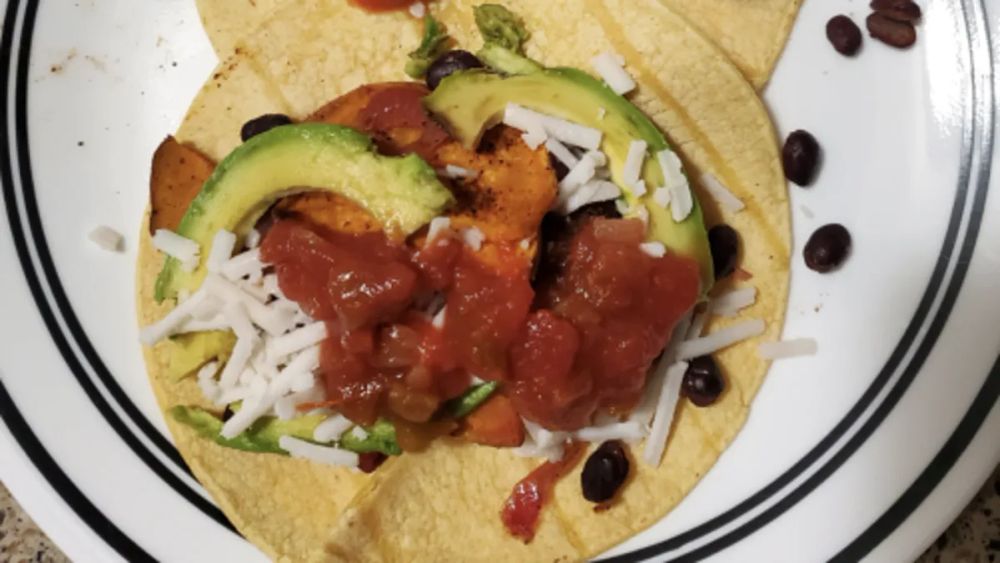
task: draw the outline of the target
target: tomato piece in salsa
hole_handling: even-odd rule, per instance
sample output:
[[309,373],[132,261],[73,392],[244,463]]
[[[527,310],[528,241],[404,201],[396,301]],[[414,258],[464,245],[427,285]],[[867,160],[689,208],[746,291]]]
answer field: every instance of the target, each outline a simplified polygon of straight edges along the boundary
[[697,300],[700,281],[697,262],[672,254],[654,259],[639,248],[645,237],[645,226],[637,220],[594,218],[581,227],[572,239],[559,276],[540,289],[536,304],[543,309],[532,316],[512,351],[514,401],[520,413],[549,429],[573,430],[587,425],[598,408],[614,413],[624,413],[633,408],[641,397],[650,365],[665,347],[675,325]]
[[535,294],[530,284],[527,264],[510,263],[508,271],[498,272],[481,263],[468,253],[463,253],[456,265],[453,285],[448,294],[444,335],[446,341],[464,368],[484,379],[505,379],[507,367],[508,351],[528,315]]
[[294,221],[278,221],[269,230],[261,248],[262,259],[275,266],[282,290],[287,297],[296,302],[315,320],[338,321],[347,331],[360,327],[392,319],[407,309],[418,286],[418,271],[410,264],[405,248],[391,244],[382,233],[346,234],[329,232],[325,237]]

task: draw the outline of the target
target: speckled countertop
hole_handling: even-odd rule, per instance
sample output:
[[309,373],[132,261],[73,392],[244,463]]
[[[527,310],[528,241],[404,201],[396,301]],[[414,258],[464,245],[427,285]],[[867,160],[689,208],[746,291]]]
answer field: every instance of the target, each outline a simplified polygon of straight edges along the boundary
[[[957,521],[944,533],[918,561],[918,563],[949,563],[953,562],[984,563],[993,563],[1000,560],[1000,467]],[[0,563],[60,563],[68,560],[36,526],[20,508],[7,490],[0,484]]]

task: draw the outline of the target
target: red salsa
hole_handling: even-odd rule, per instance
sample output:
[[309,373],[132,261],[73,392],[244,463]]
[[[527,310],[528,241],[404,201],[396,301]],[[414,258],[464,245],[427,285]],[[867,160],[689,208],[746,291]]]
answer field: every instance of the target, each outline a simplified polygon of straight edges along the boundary
[[526,322],[510,352],[512,395],[518,412],[550,429],[571,430],[588,425],[596,410],[603,409],[613,413],[626,413],[640,400],[650,365],[664,348],[676,323],[696,302],[699,290],[699,271],[695,261],[671,254],[655,259],[641,250],[646,228],[640,221],[596,218],[584,224],[571,241],[560,275],[540,289],[536,301],[539,307]]
[[567,445],[562,459],[556,462],[546,462],[537,468],[515,485],[511,494],[505,501],[501,510],[501,518],[506,528],[511,534],[527,543],[534,538],[542,508],[550,498],[555,485],[575,465],[586,449],[585,444],[580,442],[574,442]]
[[[597,411],[625,414],[641,397],[649,366],[665,346],[675,324],[696,300],[699,286],[698,267],[693,261],[671,255],[653,259],[640,249],[645,230],[639,221],[595,218],[586,223],[571,240],[561,275],[535,292],[531,286],[529,268],[524,258],[506,260],[501,268],[485,263],[455,238],[442,237],[419,252],[391,242],[381,233],[348,234],[318,233],[295,221],[277,221],[262,244],[262,258],[275,265],[282,290],[312,317],[326,322],[330,336],[322,345],[321,365],[330,404],[358,423],[370,423],[383,414],[415,423],[428,422],[443,402],[465,392],[473,376],[503,382],[516,412],[551,429],[572,430],[588,425]],[[437,292],[446,304],[444,330],[437,330],[421,311]]]

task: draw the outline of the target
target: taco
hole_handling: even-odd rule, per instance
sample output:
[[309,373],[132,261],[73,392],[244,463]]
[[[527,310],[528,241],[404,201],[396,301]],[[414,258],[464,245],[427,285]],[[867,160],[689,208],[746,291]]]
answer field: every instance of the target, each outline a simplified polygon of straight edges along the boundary
[[[555,5],[524,0],[478,6],[466,1],[436,2],[421,22],[400,11],[374,14],[342,3],[290,0],[282,4],[222,62],[196,98],[176,136],[166,139],[154,157],[149,214],[138,261],[138,298],[149,376],[183,457],[239,530],[275,559],[414,560],[575,560],[593,556],[656,522],[689,492],[739,431],[768,367],[753,345],[780,334],[787,294],[789,243],[787,198],[772,125],[753,89],[726,56],[674,12],[656,1],[578,0]],[[422,80],[400,80],[402,69]]]

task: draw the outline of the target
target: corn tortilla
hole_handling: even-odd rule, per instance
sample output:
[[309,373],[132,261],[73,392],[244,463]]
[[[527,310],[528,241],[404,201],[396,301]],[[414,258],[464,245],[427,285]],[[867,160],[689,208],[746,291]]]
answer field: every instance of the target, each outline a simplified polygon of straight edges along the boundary
[[[773,127],[759,97],[726,55],[679,14],[657,0],[570,0],[554,3],[520,0],[503,2],[522,17],[532,34],[527,53],[545,64],[589,69],[589,60],[600,51],[614,50],[623,55],[640,88],[631,98],[665,132],[693,181],[710,172],[748,205],[743,212],[725,217],[697,186],[710,225],[724,220],[740,232],[743,244],[742,268],[752,274],[759,300],[741,316],[765,319],[766,334],[725,350],[716,356],[731,385],[718,404],[703,410],[681,403],[662,465],[653,469],[638,461],[642,445],[633,447],[635,474],[612,509],[599,514],[580,496],[580,467],[558,484],[553,503],[544,510],[538,535],[528,546],[509,536],[502,527],[498,511],[510,488],[538,462],[514,457],[509,451],[448,440],[438,441],[425,452],[396,457],[370,476],[275,456],[225,450],[170,422],[178,447],[225,512],[245,535],[274,558],[291,560],[400,561],[488,560],[533,561],[579,560],[591,557],[639,532],[667,514],[699,481],[740,429],[769,366],[755,352],[758,341],[776,339],[781,331],[787,294],[790,241],[788,201]],[[331,99],[365,83],[400,79],[406,55],[420,39],[420,24],[404,13],[370,14],[330,0],[284,0],[252,35],[240,39],[196,98],[176,137],[218,160],[239,143],[238,130],[244,121],[265,112],[282,112],[301,119]],[[145,353],[151,379],[162,407],[202,403],[196,383],[166,381],[162,376],[170,351],[167,343]],[[443,0],[432,5],[459,45],[475,50],[481,44],[468,0]],[[152,281],[161,264],[144,231],[138,267],[141,323],[161,317],[164,311],[152,300]],[[709,331],[735,321],[716,318]]]
[[690,23],[718,45],[740,69],[744,75],[758,90],[762,89],[769,79],[777,61],[783,50],[803,0],[659,0],[664,4],[686,18]]
[[[759,90],[766,84],[784,47],[802,0],[659,0],[684,17],[696,28],[717,44],[740,69],[748,80]],[[241,39],[259,26],[277,6],[288,0],[197,0],[198,9],[205,29],[218,56],[223,59],[231,54]]]

